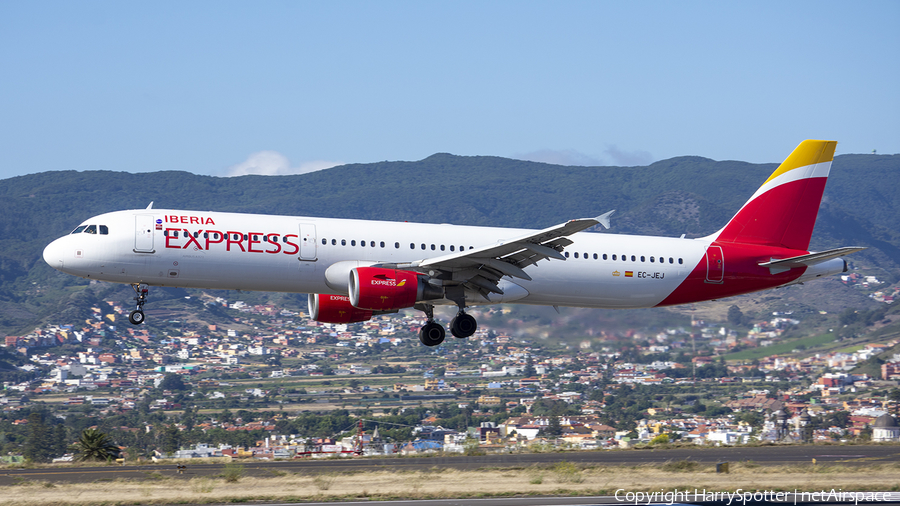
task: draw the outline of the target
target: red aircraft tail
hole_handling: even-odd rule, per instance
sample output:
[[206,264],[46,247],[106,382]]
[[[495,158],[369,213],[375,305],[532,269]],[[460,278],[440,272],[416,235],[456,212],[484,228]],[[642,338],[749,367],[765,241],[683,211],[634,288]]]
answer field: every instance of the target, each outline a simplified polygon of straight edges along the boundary
[[781,247],[796,250],[808,250],[809,245],[819,207],[833,158],[837,141],[804,140],[745,204],[719,233],[715,240],[720,243],[754,244]]

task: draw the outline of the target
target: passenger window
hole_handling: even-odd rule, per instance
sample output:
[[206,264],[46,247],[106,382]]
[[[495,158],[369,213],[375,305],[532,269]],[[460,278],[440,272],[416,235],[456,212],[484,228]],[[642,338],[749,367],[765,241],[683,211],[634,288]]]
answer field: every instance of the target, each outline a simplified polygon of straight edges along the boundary
[[76,234],[81,233],[88,227],[83,225],[76,228],[76,229],[71,232],[71,234]]
[[645,256],[641,256],[640,258],[641,262],[645,262]]
[[356,246],[356,242],[355,240],[351,240],[351,246]]
[[205,239],[208,239],[209,237],[209,236],[208,232],[204,232],[204,234],[203,234]]
[[634,255],[631,256],[631,260],[632,262],[636,261],[636,256]]
[[598,259],[598,254],[594,253],[593,255],[593,259],[596,260]]
[[674,259],[671,257],[669,257],[669,263],[672,264],[674,263]]
[[344,239],[341,240],[341,245],[344,246],[346,246],[346,240]]
[[426,244],[422,243],[421,245],[421,249],[424,250],[426,249]]
[[[327,245],[327,239],[323,238],[322,241],[322,245]],[[264,239],[265,241],[265,236]]]
[[574,253],[574,258],[577,258],[575,259],[579,258],[579,253],[577,252]]
[[360,246],[362,247],[366,247],[366,241],[360,241]]
[[617,260],[617,255],[613,254],[611,258],[613,260]]
[[415,249],[415,247],[414,243],[410,243],[410,249]]
[[440,247],[441,252],[442,251],[445,251],[445,246],[442,244]]
[[[380,242],[380,247],[383,248],[385,247],[385,242],[383,241]],[[374,246],[374,241],[373,243],[373,248]]]
[[243,235],[243,240],[246,240],[244,241],[248,240],[248,235],[246,234]]
[[569,252],[565,252],[565,257],[568,258],[569,258],[570,254],[569,256]]
[[188,237],[188,233],[187,231],[183,231],[182,234],[183,237],[186,238]]
[[435,244],[431,244],[431,249],[433,252],[436,248]]
[[399,249],[400,248],[400,244],[399,242],[395,242],[395,249]]
[[649,262],[653,263],[655,262],[655,258],[654,256],[650,256]]
[[331,243],[332,245],[336,245],[337,243],[336,239],[332,239]]
[[683,264],[683,259],[681,258],[679,258],[678,261],[679,264]]
[[451,252],[455,251],[455,247],[454,245],[450,245],[450,247],[449,247]]
[[583,257],[584,259],[588,259],[589,257],[590,256],[586,253],[583,253]]
[[104,225],[100,225],[99,227],[99,231],[100,235],[108,235],[108,227]]
[[84,231],[84,233],[92,234],[96,234],[97,233],[95,225],[89,225]]
[[[371,241],[370,243],[370,247],[375,247],[375,241]],[[382,246],[383,248],[383,244],[382,242]]]

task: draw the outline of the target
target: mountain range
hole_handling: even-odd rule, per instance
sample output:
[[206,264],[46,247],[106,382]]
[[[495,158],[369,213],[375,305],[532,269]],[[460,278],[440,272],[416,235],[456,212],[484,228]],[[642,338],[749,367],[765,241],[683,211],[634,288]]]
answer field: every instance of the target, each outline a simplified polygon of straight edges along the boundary
[[[73,302],[78,287],[88,282],[53,271],[40,257],[44,246],[91,216],[115,210],[145,208],[152,201],[156,209],[203,210],[476,225],[542,228],[575,218],[592,217],[615,208],[611,233],[698,237],[717,231],[771,174],[778,165],[712,160],[700,157],[678,157],[638,167],[588,167],[562,166],[487,156],[458,156],[440,153],[416,162],[385,162],[345,165],[302,175],[217,177],[170,171],[137,174],[108,171],[53,171],[0,180],[0,334],[27,331]],[[880,271],[889,283],[900,279],[900,231],[896,224],[900,214],[900,155],[850,155],[835,156],[810,248],[819,250],[840,246],[865,246],[870,248],[850,258]]]

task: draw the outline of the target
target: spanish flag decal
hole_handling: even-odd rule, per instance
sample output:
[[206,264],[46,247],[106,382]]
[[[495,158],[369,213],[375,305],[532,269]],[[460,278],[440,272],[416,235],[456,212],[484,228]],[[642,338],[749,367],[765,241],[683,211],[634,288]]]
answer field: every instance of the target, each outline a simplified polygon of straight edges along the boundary
[[625,271],[625,277],[633,277],[633,271]]

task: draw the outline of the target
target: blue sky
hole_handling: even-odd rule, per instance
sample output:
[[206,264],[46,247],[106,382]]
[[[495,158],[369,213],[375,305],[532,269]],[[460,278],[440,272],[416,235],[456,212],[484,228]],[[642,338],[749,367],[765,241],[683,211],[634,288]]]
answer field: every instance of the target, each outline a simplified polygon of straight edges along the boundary
[[838,139],[838,153],[900,153],[900,1],[841,2],[272,2],[69,2],[0,0],[0,178],[51,170],[188,171],[200,174],[296,173],[343,163],[422,159],[436,152],[500,156],[572,164],[636,165],[681,155],[760,162],[779,162],[804,138]]

